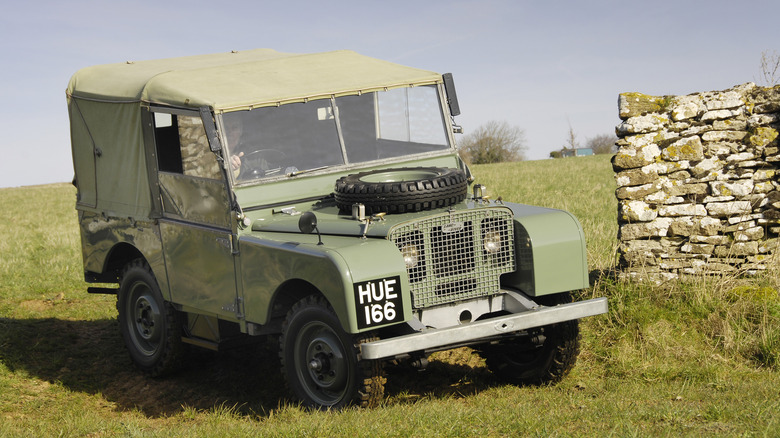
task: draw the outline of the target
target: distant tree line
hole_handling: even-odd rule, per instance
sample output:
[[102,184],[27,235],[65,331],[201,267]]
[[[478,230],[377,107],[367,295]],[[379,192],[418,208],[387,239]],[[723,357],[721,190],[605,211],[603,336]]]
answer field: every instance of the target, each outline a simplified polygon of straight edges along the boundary
[[[526,159],[527,144],[524,130],[505,121],[489,121],[463,137],[458,143],[458,148],[462,158],[471,164],[488,164],[493,163],[522,161]],[[592,149],[594,154],[615,154],[617,137],[613,134],[602,134],[589,138],[585,143],[585,147]],[[562,151],[568,149],[575,149],[580,147],[574,130],[570,127],[566,145],[561,149],[550,153],[550,157],[557,158],[562,157]]]
[[525,159],[525,152],[527,148],[524,131],[516,126],[512,126],[505,121],[489,121],[463,137],[459,144],[459,150],[462,158],[472,164],[485,164],[503,162],[521,161]]

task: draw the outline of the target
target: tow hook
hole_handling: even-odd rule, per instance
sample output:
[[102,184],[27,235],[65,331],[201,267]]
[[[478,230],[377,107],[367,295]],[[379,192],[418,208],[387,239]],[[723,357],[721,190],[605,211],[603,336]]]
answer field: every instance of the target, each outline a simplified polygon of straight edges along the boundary
[[421,371],[426,369],[429,363],[427,357],[422,357],[411,361],[410,365],[414,368]]

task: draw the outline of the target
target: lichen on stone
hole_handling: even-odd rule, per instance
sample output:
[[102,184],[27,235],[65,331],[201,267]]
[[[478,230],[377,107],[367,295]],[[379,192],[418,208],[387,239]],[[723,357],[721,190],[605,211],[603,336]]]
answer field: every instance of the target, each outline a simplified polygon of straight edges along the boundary
[[665,112],[669,107],[673,101],[674,96],[654,96],[636,92],[620,93],[618,102],[620,118],[625,120],[631,117],[640,116],[653,113]]
[[758,147],[765,147],[773,143],[778,137],[778,131],[771,127],[757,127],[750,129],[749,134],[745,140],[747,144]]
[[618,187],[615,194],[620,203],[619,213],[620,263],[625,275],[653,275],[666,278],[689,275],[706,275],[767,270],[766,258],[780,255],[780,90],[780,86],[768,89],[748,83],[727,90],[698,93],[685,96],[653,96],[640,93],[622,93],[619,98],[621,124],[617,128],[620,150],[613,159]]

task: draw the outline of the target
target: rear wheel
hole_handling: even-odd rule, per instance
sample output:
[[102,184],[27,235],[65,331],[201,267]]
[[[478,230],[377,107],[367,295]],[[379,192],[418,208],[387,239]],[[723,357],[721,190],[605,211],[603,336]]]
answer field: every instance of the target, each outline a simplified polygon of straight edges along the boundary
[[280,339],[280,356],[283,374],[292,393],[304,406],[318,409],[341,408],[353,403],[366,407],[376,406],[383,398],[385,381],[381,361],[359,360],[359,343],[367,340],[367,338],[353,336],[343,330],[335,313],[324,298],[317,296],[309,296],[295,304],[288,313],[282,329],[282,335]]
[[[507,383],[519,385],[553,383],[559,381],[568,374],[575,364],[579,351],[579,329],[578,320],[574,320],[547,326],[523,336],[494,344],[484,345],[480,349],[488,367],[498,378]],[[541,304],[552,306],[571,302],[571,297],[569,293],[536,299]]]
[[122,274],[117,303],[118,319],[120,330],[132,360],[139,369],[153,376],[158,376],[166,374],[178,367],[183,349],[182,340],[182,328],[178,320],[176,312],[163,298],[155,278],[149,266],[142,260],[138,259],[128,264]]

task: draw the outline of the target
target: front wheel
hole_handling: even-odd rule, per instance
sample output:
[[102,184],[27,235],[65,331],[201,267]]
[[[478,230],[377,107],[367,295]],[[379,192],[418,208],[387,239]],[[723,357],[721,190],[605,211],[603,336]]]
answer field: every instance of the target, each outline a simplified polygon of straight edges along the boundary
[[[573,367],[579,354],[579,325],[577,319],[547,326],[523,336],[480,347],[481,355],[485,358],[488,368],[501,380],[507,383],[518,385],[534,385],[559,382]],[[551,305],[563,304],[571,302],[571,294],[565,293],[539,299],[540,304]]]
[[283,325],[280,341],[280,355],[282,370],[292,394],[306,407],[320,409],[341,408],[355,402],[364,408],[377,405],[384,395],[384,381],[381,361],[359,360],[359,343],[366,339],[352,336],[343,330],[333,310],[324,298],[317,296],[310,296],[298,302],[291,308]]
[[174,309],[164,301],[156,280],[148,264],[139,259],[128,264],[122,274],[117,303],[118,319],[121,333],[131,357],[138,368],[152,376],[158,376],[166,374],[178,367],[183,348],[182,339],[182,329]]

